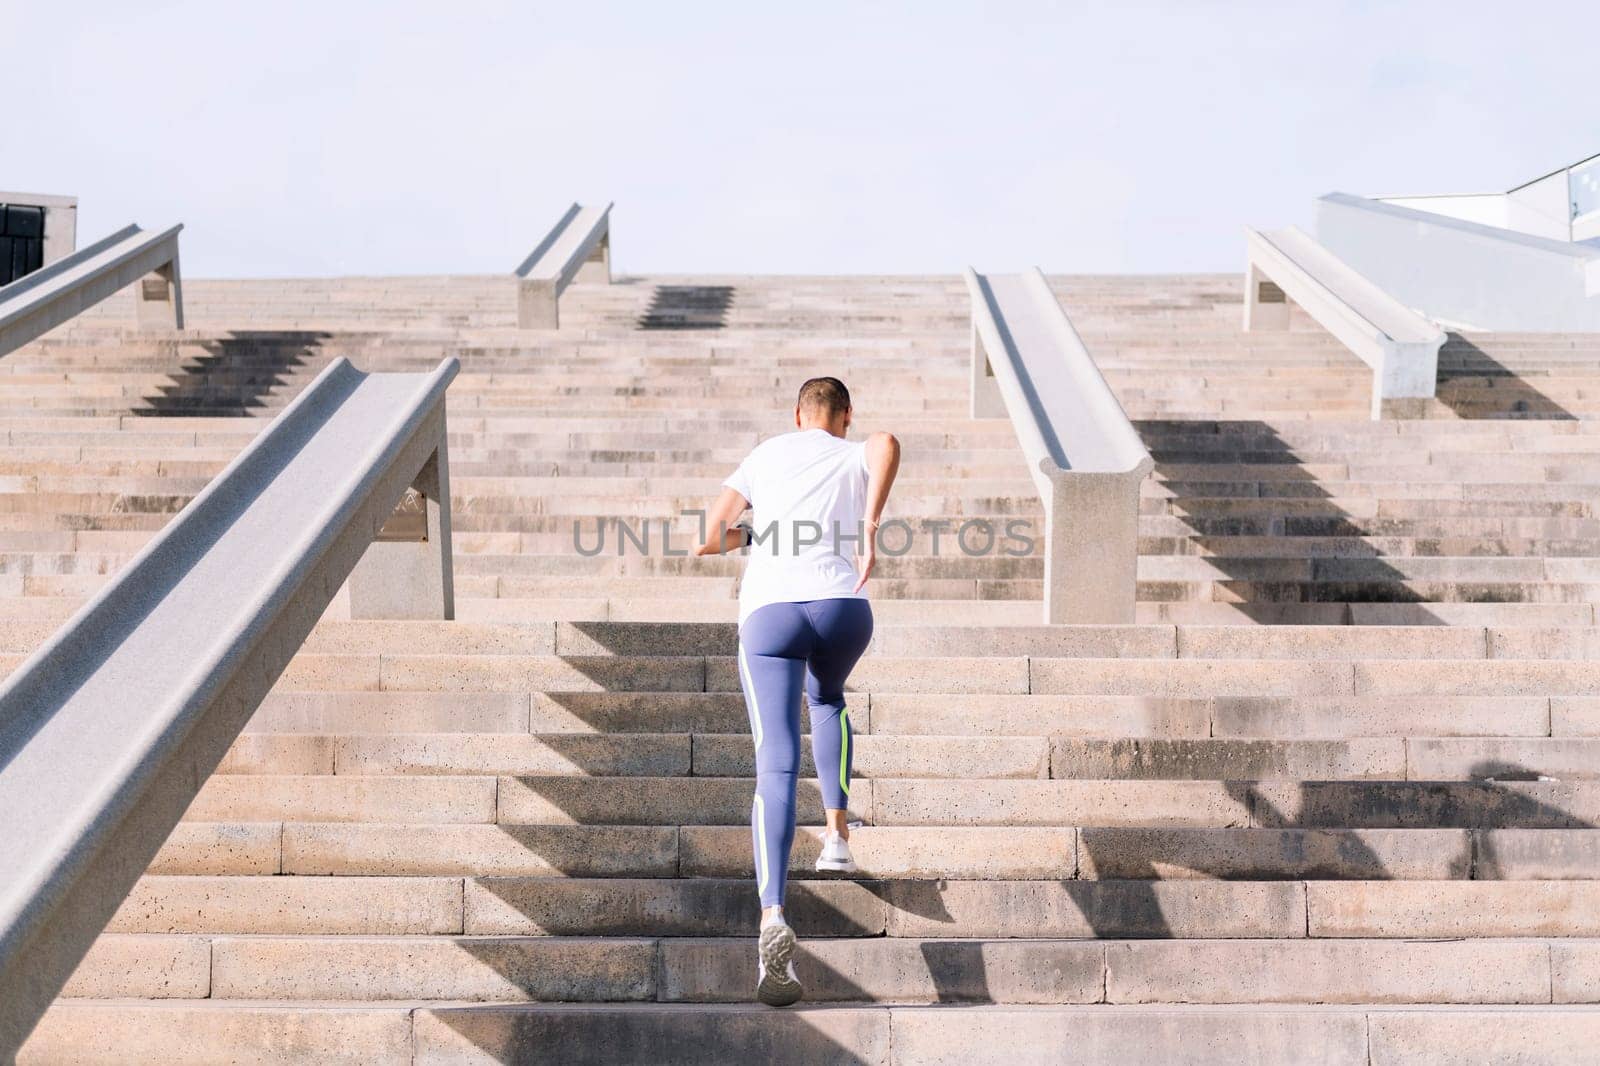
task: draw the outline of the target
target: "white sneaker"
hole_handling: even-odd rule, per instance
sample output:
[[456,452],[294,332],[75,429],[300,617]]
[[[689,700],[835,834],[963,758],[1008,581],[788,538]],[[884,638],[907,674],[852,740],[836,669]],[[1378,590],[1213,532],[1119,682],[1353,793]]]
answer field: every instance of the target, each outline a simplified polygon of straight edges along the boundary
[[755,995],[761,1003],[775,1007],[790,1006],[802,997],[803,987],[795,972],[792,961],[796,943],[794,932],[780,917],[762,924],[758,942],[758,982]]
[[822,847],[816,866],[817,871],[831,872],[854,873],[858,869],[850,849],[848,841],[835,832],[827,830],[823,836]]

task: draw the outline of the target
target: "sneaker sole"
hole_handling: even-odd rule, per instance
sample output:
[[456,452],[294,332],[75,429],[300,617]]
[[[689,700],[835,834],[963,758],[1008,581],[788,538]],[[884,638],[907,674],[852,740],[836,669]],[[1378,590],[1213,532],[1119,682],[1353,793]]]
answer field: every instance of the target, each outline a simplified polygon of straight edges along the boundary
[[796,942],[792,929],[786,925],[774,924],[762,930],[759,937],[759,955],[762,971],[756,992],[757,998],[761,1003],[775,1007],[789,1006],[798,1001],[804,992],[800,982],[789,977],[789,968]]
[[831,872],[854,873],[858,871],[858,867],[854,860],[842,862],[819,859],[816,864],[816,870],[820,872]]

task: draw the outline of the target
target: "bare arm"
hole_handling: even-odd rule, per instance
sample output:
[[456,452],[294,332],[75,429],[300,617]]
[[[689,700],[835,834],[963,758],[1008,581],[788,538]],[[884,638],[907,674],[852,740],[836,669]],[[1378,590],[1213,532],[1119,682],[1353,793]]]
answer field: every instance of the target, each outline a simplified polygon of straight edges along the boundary
[[899,441],[891,433],[879,432],[870,436],[866,442],[866,462],[868,467],[867,508],[865,516],[866,536],[863,550],[858,560],[858,581],[854,591],[859,591],[869,578],[876,561],[876,539],[884,508],[898,472],[901,452]]
[[875,529],[879,523],[900,464],[901,449],[899,441],[891,433],[879,432],[870,436],[866,443],[866,457],[869,473],[868,481],[866,523]]
[[749,506],[748,501],[736,490],[725,487],[709,509],[706,516],[704,543],[693,549],[696,556],[720,554],[743,546],[743,534],[734,527],[735,521]]

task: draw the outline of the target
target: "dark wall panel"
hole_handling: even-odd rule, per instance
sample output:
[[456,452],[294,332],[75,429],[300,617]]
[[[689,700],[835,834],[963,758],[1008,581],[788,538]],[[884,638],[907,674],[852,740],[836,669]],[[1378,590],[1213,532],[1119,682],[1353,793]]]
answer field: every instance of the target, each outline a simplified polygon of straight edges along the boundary
[[45,209],[37,206],[0,204],[0,285],[7,284],[41,267],[43,263],[43,242],[45,222]]

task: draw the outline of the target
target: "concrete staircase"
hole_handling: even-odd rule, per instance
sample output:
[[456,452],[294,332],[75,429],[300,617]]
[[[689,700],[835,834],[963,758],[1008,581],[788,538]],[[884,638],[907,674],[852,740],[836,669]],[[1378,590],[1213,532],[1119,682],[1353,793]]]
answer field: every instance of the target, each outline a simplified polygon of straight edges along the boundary
[[[122,336],[113,304],[0,362],[0,660],[13,667],[214,474],[281,404],[336,354],[373,369],[425,369],[448,351],[465,364],[450,397],[459,622],[323,622],[23,1052],[26,1062],[702,1062],[1471,1063],[1589,1061],[1600,1028],[1600,466],[1600,337],[1452,337],[1432,418],[1396,424],[1366,420],[1369,371],[1307,321],[1288,333],[1242,335],[1237,278],[1061,278],[1059,295],[1158,459],[1141,524],[1140,625],[1038,626],[1041,558],[960,552],[959,527],[1039,517],[1009,424],[966,418],[966,304],[959,279],[662,278],[568,291],[561,333],[517,333],[504,278],[185,283],[191,330],[179,340]],[[879,635],[854,676],[859,877],[814,875],[818,796],[804,781],[791,902],[808,1005],[782,1013],[752,1006],[755,911],[747,821],[754,767],[732,658],[737,561],[671,558],[659,552],[581,556],[602,519],[660,522],[702,503],[759,437],[782,430],[799,379],[829,371],[851,384],[859,430],[893,429],[907,450],[892,510],[915,534],[874,580]]]

